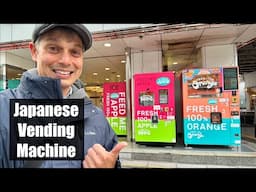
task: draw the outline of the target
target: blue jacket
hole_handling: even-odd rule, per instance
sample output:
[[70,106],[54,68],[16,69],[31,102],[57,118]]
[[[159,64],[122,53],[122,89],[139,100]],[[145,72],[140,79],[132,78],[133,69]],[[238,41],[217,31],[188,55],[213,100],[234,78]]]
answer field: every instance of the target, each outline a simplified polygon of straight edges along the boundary
[[[19,86],[15,89],[10,89],[0,92],[0,168],[14,168],[33,167],[24,165],[25,161],[21,160],[9,160],[9,139],[10,138],[9,131],[9,121],[10,117],[9,100],[12,99],[62,99],[63,97],[59,79],[54,79],[46,77],[41,77],[37,75],[36,68],[23,73]],[[70,98],[84,98],[84,155],[86,155],[88,148],[92,147],[93,144],[100,143],[108,152],[117,144],[118,140],[116,135],[110,126],[101,109],[95,106],[88,98],[81,83],[77,80],[72,87],[73,92]],[[34,167],[47,168],[82,168],[82,160],[45,160],[38,162],[40,163]],[[119,160],[117,160],[116,167],[121,167]]]

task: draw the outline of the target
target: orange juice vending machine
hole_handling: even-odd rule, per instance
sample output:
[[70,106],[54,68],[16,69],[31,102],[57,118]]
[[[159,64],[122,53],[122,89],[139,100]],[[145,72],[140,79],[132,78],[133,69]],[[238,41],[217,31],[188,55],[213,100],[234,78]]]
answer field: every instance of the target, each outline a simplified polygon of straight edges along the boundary
[[182,90],[183,118],[184,140],[185,145],[193,144],[204,145],[216,145],[237,146],[241,145],[240,111],[239,91],[238,87],[239,83],[238,74],[238,67],[222,67],[218,68],[214,68],[208,69],[204,68],[198,69],[186,69],[182,71]]
[[176,130],[175,111],[175,107],[174,84],[175,84],[173,72],[155,72],[157,73],[152,73],[134,74],[134,124],[135,140],[138,144],[140,142],[147,143],[176,143]]

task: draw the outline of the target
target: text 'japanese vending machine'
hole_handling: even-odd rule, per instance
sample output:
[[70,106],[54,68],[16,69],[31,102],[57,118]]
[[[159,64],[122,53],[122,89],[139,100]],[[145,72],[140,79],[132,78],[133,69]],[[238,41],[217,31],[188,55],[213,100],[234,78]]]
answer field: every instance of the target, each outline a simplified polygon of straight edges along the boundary
[[208,69],[204,68],[200,69],[186,69],[182,71],[182,82],[183,112],[184,144],[187,145],[191,144],[206,145],[216,145],[239,146],[241,142],[240,113],[240,106],[238,84],[239,84],[238,75],[238,67],[221,67],[219,68],[214,68]]
[[176,143],[176,132],[175,109],[175,103],[174,88],[175,84],[173,72],[159,72],[157,73],[151,73],[135,74],[134,77],[134,133],[136,142],[141,142],[145,143],[149,142],[164,143]]
[[118,136],[126,136],[127,134],[127,127],[126,106],[126,83],[124,82],[112,82],[108,83],[104,83],[103,86],[103,107],[104,113],[107,119],[115,132]]

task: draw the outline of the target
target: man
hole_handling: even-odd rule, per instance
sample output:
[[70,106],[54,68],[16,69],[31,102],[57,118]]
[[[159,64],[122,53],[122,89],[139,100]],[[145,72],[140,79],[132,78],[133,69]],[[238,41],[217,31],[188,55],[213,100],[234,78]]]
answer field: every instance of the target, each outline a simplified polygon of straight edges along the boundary
[[[32,36],[32,41],[29,45],[33,61],[37,64],[37,68],[26,71],[22,76],[20,84],[16,89],[8,90],[0,92],[0,167],[17,168],[29,167],[52,168],[109,168],[120,167],[119,157],[119,153],[128,143],[122,142],[118,143],[117,137],[104,116],[101,110],[92,104],[91,100],[89,100],[79,79],[82,72],[83,64],[83,53],[91,47],[92,43],[92,38],[91,34],[83,24],[44,24],[36,26]],[[9,138],[10,134],[9,117],[9,110],[10,99],[64,99],[75,98],[84,99],[84,152],[85,157],[83,161],[75,160],[54,160],[34,161],[38,163],[32,161],[10,160],[9,147],[10,143]]]

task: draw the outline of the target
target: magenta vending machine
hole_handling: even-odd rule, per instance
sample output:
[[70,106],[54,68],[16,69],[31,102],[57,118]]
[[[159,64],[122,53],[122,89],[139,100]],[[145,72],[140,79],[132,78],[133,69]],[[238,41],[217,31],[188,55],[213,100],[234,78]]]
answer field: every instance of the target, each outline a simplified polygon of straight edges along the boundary
[[168,72],[146,73],[134,75],[134,128],[135,142],[148,143],[176,143],[176,131],[175,108],[175,97],[174,93],[175,79],[174,81],[175,76],[174,72]]
[[107,119],[115,132],[118,136],[126,136],[127,134],[127,124],[126,119],[127,121],[126,112],[126,83],[124,82],[111,82],[107,83],[103,83],[103,107],[104,113]]

